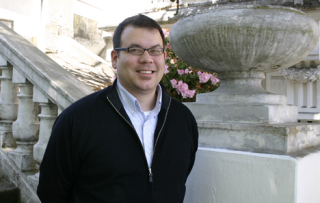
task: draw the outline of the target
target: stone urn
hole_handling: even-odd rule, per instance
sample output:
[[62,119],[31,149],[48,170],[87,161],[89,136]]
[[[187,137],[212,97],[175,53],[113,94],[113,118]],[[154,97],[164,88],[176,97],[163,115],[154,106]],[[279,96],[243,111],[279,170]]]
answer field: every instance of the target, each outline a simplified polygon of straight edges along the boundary
[[261,81],[265,78],[265,73],[287,68],[297,63],[306,57],[314,48],[319,38],[319,28],[316,22],[304,13],[295,9],[278,6],[267,6],[251,5],[249,6],[227,6],[209,9],[197,13],[180,20],[173,25],[170,31],[169,41],[175,53],[188,64],[205,71],[217,72],[221,82],[220,87],[214,92],[197,95],[195,103],[186,104],[193,112],[197,120],[206,121],[250,123],[265,123],[269,124],[297,122],[298,108],[287,104],[286,96],[268,93],[261,85]]

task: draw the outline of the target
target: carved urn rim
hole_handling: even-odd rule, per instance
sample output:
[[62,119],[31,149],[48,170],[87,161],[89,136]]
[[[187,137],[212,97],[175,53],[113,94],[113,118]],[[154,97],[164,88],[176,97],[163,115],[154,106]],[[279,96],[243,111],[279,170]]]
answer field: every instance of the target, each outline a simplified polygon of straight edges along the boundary
[[219,7],[211,6],[205,9],[199,9],[195,12],[191,12],[183,16],[182,16],[180,20],[188,17],[212,12],[216,12],[224,10],[249,8],[258,9],[279,9],[283,10],[294,11],[300,14],[305,15],[306,15],[304,12],[297,9],[296,8],[288,7],[273,5],[263,5],[255,4],[253,5],[224,5]]
[[184,61],[192,66],[206,71],[223,72],[248,71],[267,72],[271,72],[283,69],[291,66],[302,60],[312,51],[318,40],[319,34],[319,28],[317,24],[311,17],[296,9],[280,6],[240,5],[230,5],[198,12],[182,19],[175,23],[171,28],[169,38],[170,44],[174,52]]

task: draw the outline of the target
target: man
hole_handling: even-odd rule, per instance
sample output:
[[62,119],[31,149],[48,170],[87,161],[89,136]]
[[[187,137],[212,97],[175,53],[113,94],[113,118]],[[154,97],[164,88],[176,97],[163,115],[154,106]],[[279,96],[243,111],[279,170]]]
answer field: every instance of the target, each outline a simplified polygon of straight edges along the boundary
[[192,114],[184,105],[168,96],[164,88],[159,83],[164,73],[165,60],[164,45],[164,38],[161,28],[154,20],[142,15],[138,15],[124,20],[115,31],[113,40],[114,46],[112,53],[112,65],[117,71],[117,80],[115,80],[114,85],[79,100],[63,111],[56,121],[40,168],[40,176],[38,190],[38,196],[42,202],[73,202],[86,203],[91,202],[126,203],[182,203],[185,195],[185,182],[193,166],[198,143],[198,134],[196,122]]

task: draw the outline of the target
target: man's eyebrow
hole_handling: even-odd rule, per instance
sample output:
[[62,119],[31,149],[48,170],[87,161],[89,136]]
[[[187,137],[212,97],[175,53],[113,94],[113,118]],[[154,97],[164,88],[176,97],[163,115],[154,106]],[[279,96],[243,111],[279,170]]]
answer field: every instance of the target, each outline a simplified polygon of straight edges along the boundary
[[129,47],[142,47],[138,44],[130,44]]
[[[143,47],[138,44],[130,44],[129,48],[130,47],[137,47],[141,48]],[[156,45],[155,45],[149,48],[161,47],[162,46],[158,44]]]

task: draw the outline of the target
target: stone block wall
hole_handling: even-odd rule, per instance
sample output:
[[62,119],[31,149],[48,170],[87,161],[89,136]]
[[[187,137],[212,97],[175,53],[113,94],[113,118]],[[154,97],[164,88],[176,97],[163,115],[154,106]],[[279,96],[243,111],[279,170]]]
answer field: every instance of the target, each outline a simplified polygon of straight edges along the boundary
[[73,26],[74,32],[74,39],[78,42],[97,55],[105,59],[106,57],[106,45],[102,37],[103,35],[103,31],[99,30],[97,26],[98,22],[84,17],[79,15],[74,14]]

